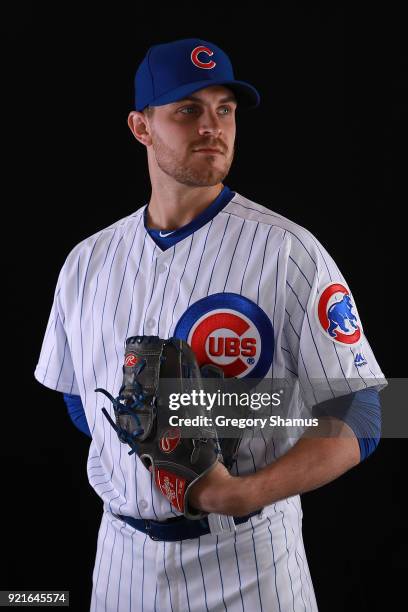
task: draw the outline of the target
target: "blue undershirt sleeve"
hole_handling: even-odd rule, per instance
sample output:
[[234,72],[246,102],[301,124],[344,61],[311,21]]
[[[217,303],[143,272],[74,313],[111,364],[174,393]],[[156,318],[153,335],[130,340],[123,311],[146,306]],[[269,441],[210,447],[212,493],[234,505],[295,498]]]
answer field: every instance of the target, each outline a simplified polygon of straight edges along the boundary
[[64,400],[67,407],[68,413],[72,421],[77,428],[82,432],[91,438],[92,438],[86,418],[83,406],[81,400],[80,396],[66,393],[63,393]]
[[367,388],[348,395],[333,399],[314,406],[313,411],[313,416],[333,416],[347,423],[357,437],[360,449],[360,460],[362,461],[372,454],[378,445],[381,435],[381,405],[378,391],[374,388]]

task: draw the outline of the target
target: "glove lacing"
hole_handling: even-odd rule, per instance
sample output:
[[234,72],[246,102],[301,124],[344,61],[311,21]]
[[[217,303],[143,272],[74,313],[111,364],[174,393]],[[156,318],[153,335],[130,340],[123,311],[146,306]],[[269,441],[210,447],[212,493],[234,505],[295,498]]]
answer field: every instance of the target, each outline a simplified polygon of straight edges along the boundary
[[[101,392],[112,402],[115,415],[117,419],[122,415],[129,415],[135,419],[138,428],[133,431],[129,432],[118,424],[114,422],[107,410],[103,406],[102,412],[116,432],[120,441],[129,444],[132,450],[127,454],[132,455],[137,449],[136,439],[140,437],[144,432],[138,415],[137,410],[145,406],[147,397],[143,390],[142,385],[135,379],[133,384],[127,387],[127,397],[123,393],[125,387],[124,383],[120,389],[119,394],[115,399],[107,390],[100,388],[95,389],[95,392]],[[146,365],[146,359],[141,359],[134,373],[135,377],[138,376]]]

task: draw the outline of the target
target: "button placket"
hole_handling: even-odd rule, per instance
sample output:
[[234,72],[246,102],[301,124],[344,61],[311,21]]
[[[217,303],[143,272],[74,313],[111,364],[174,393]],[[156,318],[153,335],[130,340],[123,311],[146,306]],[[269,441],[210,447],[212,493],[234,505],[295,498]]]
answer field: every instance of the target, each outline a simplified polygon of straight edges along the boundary
[[[180,272],[179,268],[180,264],[180,252],[171,248],[166,251],[155,254],[152,261],[150,274],[151,278],[149,285],[150,289],[146,298],[145,325],[144,323],[145,334],[152,335],[159,333],[160,337],[164,338],[170,335],[169,327],[171,323],[174,303],[176,299],[178,289]],[[151,294],[155,267],[156,273],[153,294]],[[152,297],[149,304],[150,295]],[[184,265],[184,256],[182,261]]]
[[159,274],[163,274],[163,273],[167,272],[169,266],[168,265],[166,262],[159,264],[158,269]]
[[[152,335],[157,334],[157,325],[158,321],[157,316],[157,308],[159,304],[155,304],[156,299],[155,293],[159,284],[164,286],[165,281],[162,276],[168,273],[171,260],[172,260],[173,255],[170,249],[169,252],[156,253],[153,257],[150,269],[149,286],[146,296],[146,307],[145,314],[146,318],[145,323],[145,333]],[[161,305],[161,294],[160,296],[160,303]]]

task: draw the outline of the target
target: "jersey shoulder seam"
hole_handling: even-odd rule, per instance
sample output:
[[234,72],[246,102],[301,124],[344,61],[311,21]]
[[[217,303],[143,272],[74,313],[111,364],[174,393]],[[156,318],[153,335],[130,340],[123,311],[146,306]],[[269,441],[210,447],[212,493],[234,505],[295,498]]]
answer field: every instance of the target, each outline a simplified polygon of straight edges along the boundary
[[305,232],[306,234],[313,235],[310,231],[296,222],[272,210],[237,193],[235,195],[224,209],[225,212],[232,212],[228,210],[230,205],[234,204],[238,205],[242,212],[241,214],[237,211],[235,211],[235,215],[245,219],[245,215],[249,215],[253,212],[263,216],[269,217],[269,219],[255,219],[259,222],[268,225],[275,225],[284,229],[289,229],[290,227],[301,232]]
[[69,253],[66,259],[70,259],[82,251],[82,249],[87,247],[99,240],[101,237],[111,235],[111,231],[122,230],[123,234],[129,223],[133,222],[143,213],[144,207],[143,206],[134,212],[114,222],[110,225],[88,236],[76,244]]
[[[266,225],[274,226],[284,231],[290,238],[294,237],[304,248],[304,239],[313,250],[322,246],[319,240],[311,231],[292,220],[282,215],[271,210],[264,206],[246,198],[237,192],[222,212],[224,212],[245,219],[253,220]],[[232,205],[236,205],[236,210],[232,211],[228,210]]]

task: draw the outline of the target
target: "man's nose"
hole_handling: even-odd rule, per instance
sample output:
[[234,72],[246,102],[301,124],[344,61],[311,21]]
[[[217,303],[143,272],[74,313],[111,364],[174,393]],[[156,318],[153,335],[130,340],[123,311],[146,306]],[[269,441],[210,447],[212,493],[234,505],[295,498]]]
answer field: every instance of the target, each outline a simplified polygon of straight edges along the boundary
[[212,113],[203,113],[198,130],[200,135],[209,134],[218,136],[222,131],[220,125],[220,121],[217,115]]

